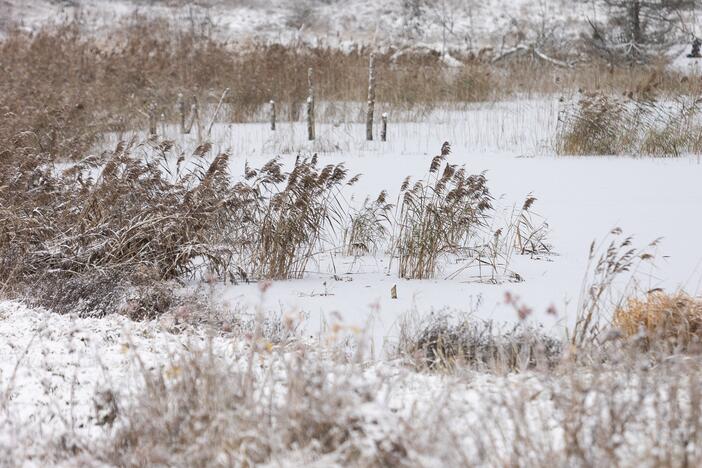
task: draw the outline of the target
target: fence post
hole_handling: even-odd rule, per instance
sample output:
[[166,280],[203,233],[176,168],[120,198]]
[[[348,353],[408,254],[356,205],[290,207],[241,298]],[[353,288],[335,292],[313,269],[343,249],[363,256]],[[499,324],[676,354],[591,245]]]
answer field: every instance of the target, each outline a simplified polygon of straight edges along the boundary
[[180,131],[182,135],[186,133],[185,129],[186,125],[186,110],[184,98],[182,93],[178,93],[177,102],[177,109],[179,113],[180,117]]
[[383,112],[382,117],[381,138],[382,143],[387,141],[387,122],[388,114]]
[[309,141],[315,140],[315,101],[314,92],[313,73],[313,69],[310,67],[308,70],[308,84],[309,88],[307,102],[307,115],[308,137]]
[[270,117],[271,131],[275,131],[276,129],[276,104],[274,100],[270,100],[270,108],[271,106],[270,113]]
[[375,54],[371,52],[369,62],[368,94],[366,124],[366,137],[367,141],[373,141],[373,126],[374,118],[375,96]]
[[149,135],[157,135],[157,123],[156,108],[156,104],[152,102],[149,104],[148,108],[149,130]]

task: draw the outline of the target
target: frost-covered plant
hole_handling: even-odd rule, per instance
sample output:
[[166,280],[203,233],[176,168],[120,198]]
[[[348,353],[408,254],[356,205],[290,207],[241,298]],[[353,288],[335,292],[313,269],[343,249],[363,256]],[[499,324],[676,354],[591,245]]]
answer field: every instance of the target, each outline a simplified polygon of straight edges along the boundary
[[317,167],[318,158],[315,154],[310,158],[297,158],[293,170],[286,174],[282,172],[282,166],[279,160],[272,160],[259,170],[246,169],[246,179],[247,191],[255,195],[255,206],[250,212],[251,220],[256,228],[252,238],[249,265],[241,265],[241,269],[248,271],[255,278],[277,279],[298,278],[304,274],[307,263],[317,251],[327,229],[337,228],[344,220],[346,207],[338,196],[339,192],[344,185],[352,185],[358,180],[358,176],[349,179],[344,164]]
[[505,371],[524,370],[538,366],[546,368],[556,365],[562,357],[563,347],[562,341],[546,334],[542,329],[524,323],[508,328],[497,325],[493,322],[468,319],[456,321],[447,315],[436,315],[432,314],[415,327],[404,324],[398,349],[401,355],[411,358],[414,364],[421,368],[446,369],[464,366],[485,370]]

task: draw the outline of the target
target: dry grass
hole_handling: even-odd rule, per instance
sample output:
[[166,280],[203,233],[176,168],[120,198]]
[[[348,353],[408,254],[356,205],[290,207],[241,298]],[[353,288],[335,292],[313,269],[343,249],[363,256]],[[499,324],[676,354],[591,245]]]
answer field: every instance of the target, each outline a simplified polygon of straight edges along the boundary
[[[133,400],[118,402],[114,426],[103,445],[85,444],[93,458],[119,466],[167,465],[172,466],[248,466],[265,463],[360,466],[392,466],[461,465],[470,462],[490,466],[519,465],[540,466],[550,463],[560,466],[695,466],[702,458],[696,439],[702,432],[701,398],[702,372],[698,362],[674,355],[652,367],[639,354],[620,349],[609,362],[583,365],[562,362],[554,367],[527,371],[523,374],[485,378],[460,368],[442,369],[443,376],[418,375],[411,371],[383,374],[381,368],[334,361],[298,344],[269,352],[262,345],[252,348],[253,362],[263,363],[263,371],[229,364],[210,351],[190,353],[175,357],[162,371],[141,370],[144,386]],[[429,394],[404,392],[417,385],[431,385]]]
[[[220,118],[231,121],[267,120],[266,109],[271,98],[276,101],[280,119],[299,120],[307,93],[307,69],[315,69],[317,99],[321,101],[365,102],[369,50],[358,49],[346,54],[334,49],[269,46],[249,44],[237,48],[193,32],[176,31],[166,24],[135,17],[127,24],[115,25],[108,45],[82,33],[78,23],[49,28],[31,35],[15,30],[0,44],[0,68],[6,71],[0,84],[1,105],[0,140],[4,151],[18,147],[48,154],[53,158],[81,159],[106,130],[120,131],[146,127],[149,106],[155,103],[155,113],[170,122],[180,122],[180,115],[176,105],[180,93],[187,103],[198,102],[202,113],[217,104],[225,89],[229,89]],[[597,62],[589,63],[585,68],[574,70],[544,67],[543,63],[520,59],[504,63],[492,64],[478,57],[461,57],[466,65],[459,69],[444,67],[439,56],[407,53],[395,60],[391,51],[376,56],[378,106],[380,111],[416,109],[426,111],[446,104],[501,99],[547,93],[567,93],[576,89],[614,93],[653,89],[665,95],[698,95],[700,83],[654,67],[612,68]],[[318,116],[320,122],[339,118],[336,112]],[[355,111],[343,118],[362,119],[362,112]]]
[[620,97],[599,93],[582,95],[577,103],[568,105],[561,111],[556,146],[559,154],[572,155],[613,155],[626,154],[637,155],[642,154],[658,156],[679,156],[685,154],[699,154],[702,150],[702,120],[700,116],[700,98],[696,96],[688,98],[681,96],[670,99],[655,98],[649,95],[638,98]]
[[391,226],[390,212],[393,206],[386,201],[387,194],[384,190],[374,201],[365,200],[362,207],[350,215],[349,225],[344,232],[344,254],[350,256],[361,256],[371,254],[376,254],[381,247],[384,239],[389,233],[388,225]]
[[[349,179],[343,164],[317,167],[318,159],[315,154],[310,158],[298,157],[290,174],[283,174],[279,160],[271,161],[258,171],[247,169],[246,178],[252,180],[252,190],[268,199],[251,215],[253,223],[258,229],[252,257],[252,275],[256,278],[278,279],[299,278],[305,273],[306,264],[311,257],[321,251],[320,242],[327,231],[341,225],[348,208],[339,198],[339,192],[346,185],[354,184],[358,176]],[[286,184],[281,189],[277,186],[282,183]]]
[[2,292],[14,296],[28,296],[32,302],[58,310],[100,315],[121,310],[136,319],[160,315],[176,303],[166,283],[195,277],[227,281],[294,278],[303,275],[307,261],[321,250],[322,236],[342,224],[347,208],[337,197],[344,184],[352,184],[356,179],[348,179],[342,165],[317,168],[317,157],[299,159],[290,173],[283,173],[280,162],[274,159],[258,170],[247,168],[246,180],[235,183],[230,178],[227,154],[209,156],[210,144],[200,146],[185,164],[186,155],[170,142],[153,138],[141,145],[120,143],[113,151],[83,160],[61,171],[50,163],[50,157],[19,153],[16,159],[4,160],[0,173],[0,265],[7,274],[3,277]]
[[702,300],[690,296],[683,292],[672,294],[667,294],[661,291],[648,293],[644,299],[630,297],[624,305],[616,309],[613,319],[613,325],[621,331],[626,338],[643,338],[647,343],[654,342],[665,343],[675,348],[688,349],[692,346],[698,347],[702,338]]
[[470,254],[472,243],[479,228],[485,226],[492,200],[484,175],[467,175],[464,169],[444,162],[450,151],[450,146],[447,141],[441,148],[441,153],[433,158],[428,176],[412,185],[409,177],[405,179],[400,190],[398,209],[396,234],[394,249],[398,258],[400,278],[421,279],[432,278],[436,272],[439,260],[442,255],[455,254]]
[[610,327],[612,312],[623,299],[627,297],[627,291],[631,288],[637,270],[643,263],[652,262],[655,258],[652,252],[658,244],[658,239],[641,248],[634,246],[632,236],[624,236],[621,228],[615,228],[609,233],[609,237],[599,244],[594,241],[590,245],[588,269],[585,274],[576,312],[576,323],[569,333],[571,344],[578,352],[592,346],[599,348],[616,336]]
[[[103,460],[119,466],[139,466],[155,464],[173,466],[250,466],[284,459],[301,461],[312,458],[322,458],[349,466],[405,466],[410,449],[406,437],[389,429],[384,422],[374,422],[359,409],[377,400],[378,383],[361,384],[353,367],[345,374],[341,367],[335,379],[330,379],[325,359],[313,359],[293,352],[292,360],[285,360],[282,355],[272,357],[279,367],[276,375],[229,366],[210,351],[177,357],[164,372],[150,372],[143,369],[144,387],[134,404],[126,407],[120,416],[123,423],[115,432],[106,451],[99,455]],[[257,361],[265,351],[254,347],[251,352]]]
[[525,323],[521,323],[507,329],[490,321],[486,322],[468,318],[457,321],[448,315],[432,315],[422,320],[420,324],[412,326],[405,322],[401,328],[401,337],[396,351],[402,356],[409,359],[419,369],[426,369],[450,371],[454,369],[466,368],[502,373],[538,368],[545,369],[552,367],[559,363],[563,356],[562,342],[557,338],[547,335],[541,330]]

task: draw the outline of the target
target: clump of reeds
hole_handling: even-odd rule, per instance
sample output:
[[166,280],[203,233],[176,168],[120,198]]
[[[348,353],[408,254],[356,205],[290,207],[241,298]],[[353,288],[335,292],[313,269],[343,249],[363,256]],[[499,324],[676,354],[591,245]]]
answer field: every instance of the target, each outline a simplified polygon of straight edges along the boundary
[[552,247],[548,239],[549,233],[549,227],[547,222],[540,218],[533,212],[532,208],[537,199],[530,194],[525,200],[521,208],[515,215],[512,220],[513,233],[514,237],[514,245],[520,255],[529,255],[533,257],[540,255],[549,255],[552,251]]
[[604,94],[584,94],[575,105],[562,111],[559,117],[559,132],[557,142],[557,146],[559,154],[574,154],[607,155],[620,154],[624,148],[629,148],[629,142],[632,138],[632,128],[626,103],[622,99]]
[[399,274],[401,278],[416,279],[432,278],[436,272],[439,258],[444,254],[458,254],[470,250],[470,242],[480,227],[485,225],[487,214],[491,207],[492,198],[484,175],[468,175],[464,168],[444,162],[450,153],[450,144],[444,143],[440,154],[434,157],[431,163],[429,173],[425,179],[418,181],[412,185],[409,176],[402,184],[398,209],[396,235],[394,248],[399,260]]
[[358,180],[358,176],[349,179],[344,164],[317,167],[318,159],[315,155],[310,158],[298,157],[292,170],[284,174],[279,160],[270,161],[259,170],[247,170],[246,177],[251,188],[257,193],[263,195],[252,214],[257,229],[251,251],[251,275],[257,278],[278,279],[299,278],[304,274],[307,263],[318,250],[320,241],[327,230],[340,226],[345,217],[346,207],[338,196],[340,189],[345,185],[352,185]]
[[613,238],[602,248],[593,241],[590,247],[588,268],[583,284],[576,313],[576,322],[570,334],[571,344],[576,348],[581,348],[592,344],[599,346],[608,341],[612,336],[610,327],[605,314],[611,314],[616,307],[616,303],[622,299],[621,293],[615,295],[616,286],[622,287],[621,282],[626,281],[623,287],[629,287],[632,277],[627,278],[626,274],[633,271],[641,263],[650,261],[655,258],[651,252],[658,244],[659,240],[654,240],[644,249],[633,246],[633,237],[627,236],[617,239],[624,234],[620,228],[615,228],[609,233]]
[[[88,157],[60,172],[39,157],[29,158],[19,168],[3,167],[3,180],[7,182],[0,200],[0,262],[6,268],[5,285],[24,284],[46,286],[47,292],[35,300],[47,299],[64,289],[73,293],[62,295],[61,301],[70,297],[85,301],[91,294],[77,285],[82,281],[86,287],[94,286],[94,295],[103,288],[98,285],[118,277],[134,285],[179,279],[207,269],[224,276],[230,263],[233,250],[219,242],[222,225],[234,221],[238,199],[230,184],[227,154],[220,154],[194,170],[181,171],[182,154],[175,173],[168,174],[167,156],[175,152],[171,141],[148,142],[138,149],[148,153],[147,158],[133,156],[134,145],[121,143],[112,151]],[[62,284],[56,291],[50,292],[51,285]],[[204,157],[208,148],[203,148],[198,158]]]
[[629,96],[617,97],[602,93],[585,93],[576,104],[571,104],[560,113],[556,147],[559,153],[567,155],[613,155],[626,154],[637,155],[642,154],[658,156],[678,156],[702,151],[702,122],[700,115],[702,100],[698,97],[679,96],[674,99],[657,99],[647,94],[640,97]]
[[377,253],[383,240],[389,234],[388,227],[392,224],[389,216],[392,205],[386,202],[387,193],[384,190],[375,200],[371,201],[367,198],[364,202],[362,207],[354,213],[350,215],[350,224],[346,229],[344,233],[344,254],[350,256],[359,256]]
[[613,324],[626,338],[642,338],[649,347],[653,343],[665,343],[675,348],[687,349],[693,344],[699,346],[702,339],[702,300],[690,296],[683,292],[672,294],[667,294],[662,291],[655,291],[646,295],[643,299],[634,297],[629,299],[614,311]]

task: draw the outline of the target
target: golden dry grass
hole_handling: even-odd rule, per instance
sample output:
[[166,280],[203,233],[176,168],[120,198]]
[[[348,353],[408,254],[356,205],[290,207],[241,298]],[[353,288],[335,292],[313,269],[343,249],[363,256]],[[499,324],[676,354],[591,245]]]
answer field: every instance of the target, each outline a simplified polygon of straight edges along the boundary
[[702,299],[692,297],[684,292],[669,294],[660,291],[656,291],[646,295],[644,299],[636,298],[631,298],[622,306],[616,309],[614,316],[614,325],[627,337],[634,337],[644,335],[647,340],[664,340],[680,346],[687,347],[692,343],[698,343],[702,337]]

